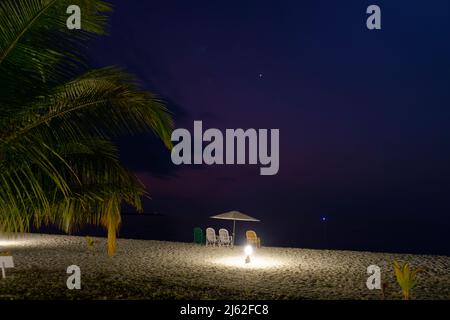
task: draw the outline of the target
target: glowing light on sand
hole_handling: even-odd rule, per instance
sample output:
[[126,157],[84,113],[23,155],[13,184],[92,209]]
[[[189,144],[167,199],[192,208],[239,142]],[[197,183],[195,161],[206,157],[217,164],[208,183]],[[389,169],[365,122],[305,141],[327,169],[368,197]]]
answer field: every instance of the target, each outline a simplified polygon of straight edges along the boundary
[[0,249],[3,248],[22,247],[36,244],[38,240],[34,240],[28,237],[22,236],[16,236],[18,237],[2,235],[0,233]]
[[216,264],[227,267],[231,267],[247,269],[259,269],[278,268],[284,265],[281,261],[268,257],[252,256],[251,263],[245,263],[244,259],[240,256],[235,256],[231,257],[227,257],[219,258],[212,261]]
[[245,261],[246,265],[247,264],[251,262],[251,258],[250,256],[252,255],[253,251],[253,249],[251,245],[247,245],[244,250],[246,256]]
[[20,245],[22,243],[19,241],[13,240],[9,240],[1,239],[0,242],[0,246],[3,247],[11,247]]

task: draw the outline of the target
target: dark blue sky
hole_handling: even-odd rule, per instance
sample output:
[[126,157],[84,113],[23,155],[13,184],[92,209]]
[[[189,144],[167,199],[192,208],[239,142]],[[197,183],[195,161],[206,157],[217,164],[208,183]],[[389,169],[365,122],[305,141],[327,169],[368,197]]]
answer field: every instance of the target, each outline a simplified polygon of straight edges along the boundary
[[[260,177],[258,167],[176,167],[171,165],[169,153],[151,137],[125,138],[121,144],[122,159],[148,186],[153,200],[146,203],[146,212],[158,212],[181,222],[188,238],[193,225],[205,226],[209,215],[235,209],[260,218],[262,222],[254,227],[268,244],[315,247],[324,246],[336,248],[450,253],[448,242],[450,195],[450,2],[445,0],[428,2],[418,1],[166,1],[115,0],[109,36],[96,40],[89,50],[96,66],[119,65],[137,75],[145,87],[163,96],[174,113],[177,127],[192,128],[193,120],[202,120],[205,127],[230,128],[280,128],[280,174],[272,177]],[[382,8],[382,31],[369,31],[366,27],[366,7],[375,3]],[[124,224],[125,232],[132,236],[140,228]],[[320,218],[328,215],[326,241]]]

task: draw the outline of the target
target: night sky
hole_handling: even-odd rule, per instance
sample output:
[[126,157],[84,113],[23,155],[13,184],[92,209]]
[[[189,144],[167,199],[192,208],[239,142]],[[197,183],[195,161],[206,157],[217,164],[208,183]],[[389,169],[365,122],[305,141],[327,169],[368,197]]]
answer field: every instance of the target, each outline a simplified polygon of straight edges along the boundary
[[[191,241],[192,227],[209,225],[231,227],[231,223],[208,220],[208,216],[231,210],[238,210],[261,219],[260,223],[238,225],[241,238],[245,227],[257,230],[266,245],[450,254],[448,235],[450,228],[450,110],[450,2],[446,0],[425,1],[322,1],[318,0],[274,1],[168,1],[114,0],[115,10],[111,17],[110,36],[94,40],[89,50],[94,66],[119,65],[138,77],[144,87],[160,95],[174,114],[176,127],[193,130],[193,120],[202,120],[204,128],[280,128],[280,170],[277,176],[259,176],[259,166],[176,166],[171,164],[170,154],[159,141],[149,136],[123,138],[120,142],[122,160],[147,184],[152,199],[145,202],[145,217],[125,215],[121,236],[153,239]],[[366,8],[372,4],[380,5],[382,12],[382,30],[369,31],[366,27]]]

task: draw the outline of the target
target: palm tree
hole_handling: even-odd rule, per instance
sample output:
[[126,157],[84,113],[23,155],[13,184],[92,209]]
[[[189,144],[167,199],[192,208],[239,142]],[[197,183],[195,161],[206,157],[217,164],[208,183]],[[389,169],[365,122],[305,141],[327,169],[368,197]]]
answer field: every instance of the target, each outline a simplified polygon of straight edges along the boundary
[[[0,0],[0,232],[25,232],[33,225],[53,224],[68,232],[85,224],[101,225],[108,230],[108,255],[114,255],[116,248],[116,235],[121,222],[120,209],[124,202],[135,207],[138,211],[142,210],[141,200],[146,194],[143,184],[120,164],[117,150],[111,139],[120,134],[133,134],[141,132],[152,132],[161,138],[167,147],[171,148],[170,135],[172,128],[172,118],[162,102],[153,94],[142,90],[131,76],[117,68],[111,67],[95,70],[88,70],[85,54],[86,45],[95,35],[104,35],[110,4],[99,0]],[[79,5],[82,13],[82,30],[69,30],[66,25],[66,11],[69,5]]]

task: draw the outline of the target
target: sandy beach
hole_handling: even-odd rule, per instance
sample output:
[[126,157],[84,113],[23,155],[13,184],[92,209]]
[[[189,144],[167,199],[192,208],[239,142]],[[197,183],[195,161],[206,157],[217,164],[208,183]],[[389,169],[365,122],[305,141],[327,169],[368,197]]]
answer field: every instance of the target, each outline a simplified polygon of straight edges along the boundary
[[[294,248],[263,248],[256,250],[250,264],[244,264],[243,248],[208,247],[186,243],[118,239],[118,254],[110,259],[105,252],[106,239],[96,237],[94,249],[88,249],[85,237],[45,235],[28,235],[15,239],[0,238],[0,253],[8,252],[14,257],[15,268],[6,269],[6,279],[0,279],[0,299],[381,299],[381,290],[370,290],[366,288],[367,266],[374,264],[382,269],[382,281],[387,283],[386,299],[401,299],[400,289],[395,280],[392,264],[394,259],[410,263],[414,267],[424,267],[426,271],[419,274],[418,285],[412,292],[412,299],[450,299],[450,257],[440,256],[298,249]],[[67,277],[66,268],[72,264],[81,267],[82,290],[68,290],[66,284]]]

